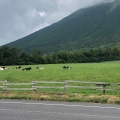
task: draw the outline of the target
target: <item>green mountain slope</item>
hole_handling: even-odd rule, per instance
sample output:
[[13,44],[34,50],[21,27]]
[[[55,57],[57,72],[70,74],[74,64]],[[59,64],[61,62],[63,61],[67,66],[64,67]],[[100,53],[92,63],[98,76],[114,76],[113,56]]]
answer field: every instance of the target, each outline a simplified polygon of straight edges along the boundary
[[38,49],[45,53],[58,51],[61,50],[78,50],[82,48],[88,48],[111,44],[119,44],[120,42],[120,5],[113,2],[111,3],[102,4],[78,10],[72,14],[58,22],[54,24],[25,37],[16,41],[12,42],[8,44],[7,45],[20,48],[24,50]]

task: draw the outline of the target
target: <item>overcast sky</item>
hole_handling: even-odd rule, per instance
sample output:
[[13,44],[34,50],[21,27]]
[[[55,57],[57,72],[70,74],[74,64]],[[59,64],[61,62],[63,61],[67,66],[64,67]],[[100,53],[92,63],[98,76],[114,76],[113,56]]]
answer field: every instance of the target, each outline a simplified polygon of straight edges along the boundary
[[87,7],[107,0],[0,0],[0,45],[4,45],[5,44],[13,41],[28,35],[28,34],[32,33],[36,31],[60,20],[66,16],[67,16],[78,9],[81,8]]

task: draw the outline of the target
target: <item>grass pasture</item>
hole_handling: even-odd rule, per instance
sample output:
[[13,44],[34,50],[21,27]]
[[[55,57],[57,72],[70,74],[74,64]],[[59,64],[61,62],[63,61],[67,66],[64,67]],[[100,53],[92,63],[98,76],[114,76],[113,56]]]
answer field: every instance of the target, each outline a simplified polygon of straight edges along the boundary
[[[13,70],[14,66],[9,66],[9,69],[5,71],[0,71],[0,81],[7,80],[10,82],[29,82],[34,80],[41,81],[39,80],[50,81],[58,81],[73,80],[97,82],[117,83],[119,83],[120,81],[120,61],[115,61],[117,62],[108,62],[98,63],[94,63],[70,64],[52,64],[32,65],[22,66],[22,69],[14,69]],[[23,67],[24,69],[26,67],[32,67],[32,70],[28,71],[22,71]],[[71,68],[73,69],[64,69],[61,67],[65,65],[73,67]],[[43,70],[36,69],[37,66],[44,68]]]
[[[39,81],[48,81],[63,82],[66,80],[84,81],[87,82],[104,82],[113,84],[116,83],[120,83],[120,61],[111,61],[113,62],[93,63],[86,63],[66,64],[52,64],[32,65],[23,65],[21,69],[14,69],[15,66],[9,66],[8,65],[9,69],[4,71],[0,71],[0,81],[2,81],[6,80],[11,83],[28,83],[34,81],[34,80]],[[60,95],[52,95],[46,94],[50,92],[52,93],[61,92],[59,93],[64,93],[64,89],[47,89],[41,88],[37,93],[33,91],[12,91],[8,92],[9,94],[2,93],[2,90],[0,93],[0,98],[23,98],[27,99],[54,100],[79,101],[102,102],[113,102],[117,101],[117,103],[120,102],[120,98],[117,98],[120,96],[119,91],[115,91],[111,92],[107,91],[107,96],[103,96],[102,91],[98,90],[82,89],[70,88],[72,89],[67,90],[67,94],[59,96]],[[22,71],[22,69],[27,67],[31,67],[33,68],[29,71]],[[63,69],[62,66],[66,66],[64,65],[72,67],[72,69]],[[42,70],[38,69],[35,68],[39,66],[45,69]],[[60,87],[64,85],[60,84],[54,84],[54,86],[58,86]],[[20,88],[25,87],[30,87],[30,85],[28,86],[19,86]],[[42,86],[43,85],[48,86],[48,84],[44,84],[44,83],[40,85]],[[15,86],[10,86],[11,89]],[[109,96],[113,95],[112,96],[112,97]],[[70,95],[73,94],[75,95]]]

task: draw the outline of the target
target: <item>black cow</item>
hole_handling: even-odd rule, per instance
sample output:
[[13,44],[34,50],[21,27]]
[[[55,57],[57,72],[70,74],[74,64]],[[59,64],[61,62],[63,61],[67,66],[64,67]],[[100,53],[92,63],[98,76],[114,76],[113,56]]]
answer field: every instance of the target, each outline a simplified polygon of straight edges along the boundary
[[21,67],[22,66],[17,66],[13,69],[20,69]]
[[26,68],[24,68],[23,71],[27,71],[33,69],[30,67]]
[[69,66],[63,66],[64,69],[71,69],[71,67]]

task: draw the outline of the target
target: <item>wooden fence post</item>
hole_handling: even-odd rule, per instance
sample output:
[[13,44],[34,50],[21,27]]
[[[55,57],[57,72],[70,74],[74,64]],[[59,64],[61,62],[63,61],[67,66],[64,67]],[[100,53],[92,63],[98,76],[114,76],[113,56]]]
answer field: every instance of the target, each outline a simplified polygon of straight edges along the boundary
[[64,92],[67,93],[67,82],[65,82],[64,85]]
[[105,88],[106,90],[106,84],[103,84],[103,92],[104,96],[106,92]]
[[36,81],[32,81],[33,85],[32,87],[35,92],[37,90],[36,85]]
[[3,84],[3,91],[7,91],[7,89],[8,83],[6,79]]

